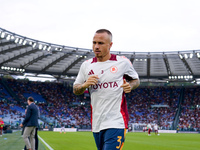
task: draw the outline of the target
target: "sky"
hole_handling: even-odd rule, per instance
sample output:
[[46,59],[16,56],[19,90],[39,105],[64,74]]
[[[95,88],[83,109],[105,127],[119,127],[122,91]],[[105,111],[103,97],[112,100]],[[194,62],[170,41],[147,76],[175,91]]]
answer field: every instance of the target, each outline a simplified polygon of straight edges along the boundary
[[189,50],[200,50],[200,0],[102,0],[98,1],[96,0],[0,0],[0,27],[7,30],[23,36],[41,41],[62,45],[83,48],[92,49],[92,40],[96,30],[104,28],[110,30],[113,35],[113,44],[111,51],[144,52],[182,51]]

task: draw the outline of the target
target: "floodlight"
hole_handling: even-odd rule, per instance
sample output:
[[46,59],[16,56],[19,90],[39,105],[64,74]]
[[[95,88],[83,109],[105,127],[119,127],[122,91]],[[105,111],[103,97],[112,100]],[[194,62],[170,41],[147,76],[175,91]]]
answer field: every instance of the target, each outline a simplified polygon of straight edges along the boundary
[[188,55],[186,54],[184,54],[185,59],[189,58],[188,57]]
[[190,56],[190,58],[193,58],[193,53],[191,53]]
[[8,40],[9,41],[11,37],[12,36],[8,34],[6,38],[6,40]]
[[36,43],[35,42],[32,46],[34,49],[37,44],[38,43]]
[[200,53],[197,53],[197,57],[200,58]]
[[39,48],[40,50],[44,47],[43,46],[42,44],[39,44]]
[[19,39],[18,37],[17,37],[14,42],[17,43],[18,43]]
[[46,50],[47,46],[45,45],[43,48],[43,50]]
[[23,45],[26,45],[27,41],[25,39],[23,42]]
[[11,38],[13,40],[16,38],[12,35]]
[[5,37],[5,33],[3,32],[1,32],[1,36],[0,37],[3,38]]
[[23,40],[24,39],[19,39],[19,42],[17,43],[22,44]]
[[51,49],[51,46],[49,46],[47,50],[48,51],[52,50]]
[[180,59],[183,59],[183,57],[180,53],[179,55]]

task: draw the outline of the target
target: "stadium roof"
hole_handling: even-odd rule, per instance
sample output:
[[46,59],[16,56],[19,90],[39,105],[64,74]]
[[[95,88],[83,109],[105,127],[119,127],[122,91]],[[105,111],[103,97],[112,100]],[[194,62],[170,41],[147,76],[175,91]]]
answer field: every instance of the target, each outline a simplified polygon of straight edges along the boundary
[[[51,75],[58,79],[63,78],[75,77],[79,70],[81,63],[86,60],[94,57],[93,49],[87,49],[67,46],[44,42],[22,36],[11,32],[4,29],[0,28],[0,74],[19,75],[23,75],[26,73],[32,73],[36,76],[42,74],[46,74]],[[187,50],[189,51],[151,52],[129,52],[111,51],[113,54],[126,56],[132,62],[135,69],[138,73],[141,79],[150,81],[156,80],[165,81],[196,81],[200,76],[200,50]]]

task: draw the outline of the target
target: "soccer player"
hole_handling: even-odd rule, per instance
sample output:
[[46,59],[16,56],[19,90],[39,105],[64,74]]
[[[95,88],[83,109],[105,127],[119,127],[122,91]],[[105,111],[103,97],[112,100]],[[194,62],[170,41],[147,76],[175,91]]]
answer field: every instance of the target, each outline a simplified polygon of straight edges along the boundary
[[64,132],[64,135],[66,133],[65,130],[65,126],[64,123],[61,127],[61,129],[60,133]]
[[155,135],[159,135],[158,132],[158,125],[156,123],[154,126]]
[[147,125],[148,131],[148,136],[151,136],[152,127],[150,123]]
[[126,101],[125,97],[125,93],[129,93],[138,87],[140,83],[139,78],[137,73],[134,69],[132,64],[125,56],[119,56],[109,53],[113,43],[112,40],[112,34],[109,30],[101,29],[97,30],[93,38],[93,50],[95,57],[86,61],[82,63],[77,77],[74,83],[73,90],[74,94],[78,95],[83,94],[88,87],[90,93],[91,101],[91,109],[92,113],[91,118],[92,128],[93,134],[96,144],[98,150],[117,150],[122,149],[124,143],[126,130],[128,127],[128,114]]
[[3,134],[3,130],[4,122],[2,118],[0,118],[0,136],[4,135]]

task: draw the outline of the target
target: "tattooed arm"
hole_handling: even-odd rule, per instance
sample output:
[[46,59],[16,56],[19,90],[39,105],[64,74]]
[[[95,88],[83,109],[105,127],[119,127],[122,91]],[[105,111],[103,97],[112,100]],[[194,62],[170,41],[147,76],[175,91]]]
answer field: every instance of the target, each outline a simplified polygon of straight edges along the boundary
[[79,95],[83,94],[86,89],[87,88],[83,87],[83,84],[75,84],[73,87],[73,92],[75,95]]
[[87,88],[91,85],[96,85],[98,83],[98,79],[99,79],[97,75],[93,75],[95,76],[90,76],[86,82],[82,84],[75,84],[73,87],[73,92],[75,95],[79,95],[83,94],[86,89]]

